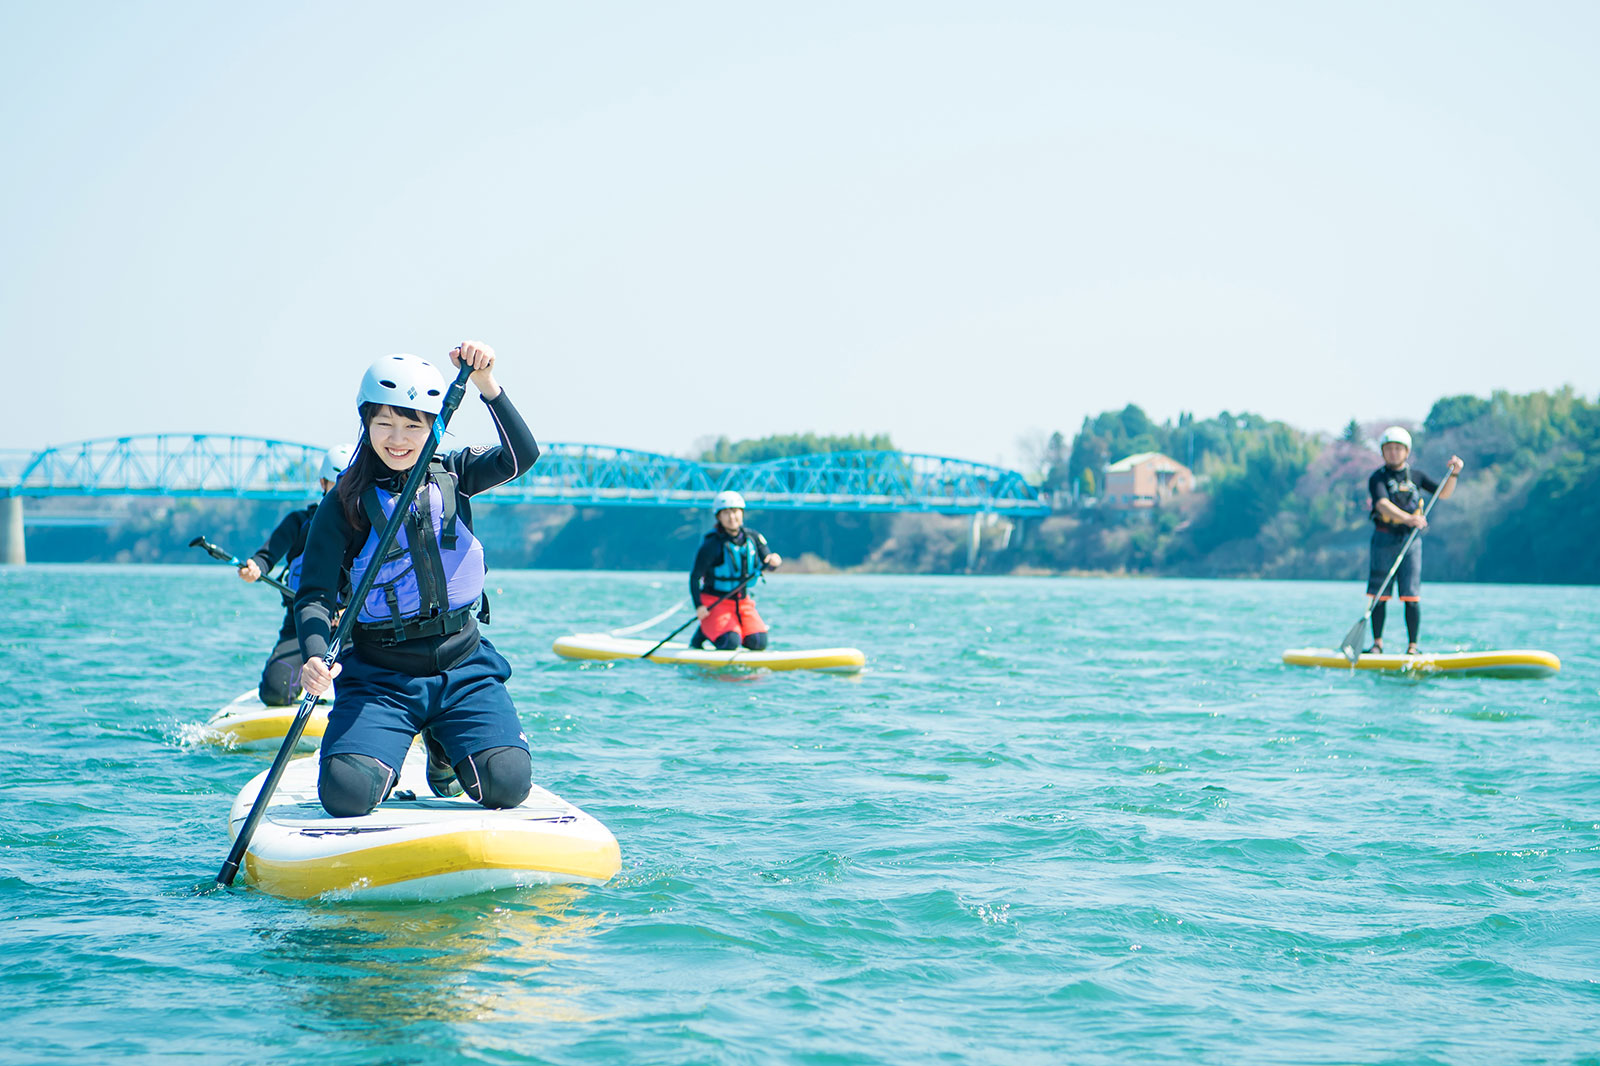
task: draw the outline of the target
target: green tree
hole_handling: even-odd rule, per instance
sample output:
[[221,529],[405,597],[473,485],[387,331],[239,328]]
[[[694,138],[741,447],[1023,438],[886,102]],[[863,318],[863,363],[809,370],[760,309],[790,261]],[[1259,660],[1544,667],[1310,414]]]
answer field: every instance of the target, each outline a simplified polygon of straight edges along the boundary
[[699,457],[702,462],[732,463],[753,463],[802,455],[849,451],[897,451],[888,434],[821,435],[806,433],[777,435],[734,442],[725,437],[718,437],[714,444]]
[[1046,445],[1043,457],[1045,475],[1043,486],[1047,491],[1060,491],[1069,484],[1070,472],[1070,453],[1064,435],[1057,430],[1051,434]]
[[1438,433],[1474,421],[1490,411],[1492,406],[1490,401],[1471,395],[1458,395],[1442,398],[1435,402],[1424,422],[1424,427],[1428,433]]
[[1274,423],[1260,430],[1249,444],[1238,467],[1231,467],[1212,482],[1209,507],[1192,524],[1187,536],[1194,553],[1203,555],[1230,541],[1254,539],[1285,506],[1296,485],[1319,450],[1317,443],[1283,423]]

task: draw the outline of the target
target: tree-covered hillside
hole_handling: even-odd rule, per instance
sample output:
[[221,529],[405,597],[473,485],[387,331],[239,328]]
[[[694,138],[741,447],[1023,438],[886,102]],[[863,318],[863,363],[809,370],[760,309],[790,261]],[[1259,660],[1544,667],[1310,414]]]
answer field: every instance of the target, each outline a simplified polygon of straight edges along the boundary
[[[1215,576],[1339,577],[1361,572],[1369,531],[1366,477],[1382,463],[1374,442],[1383,425],[1353,420],[1338,439],[1319,437],[1249,413],[1154,423],[1135,405],[1085,420],[1069,451],[1061,450],[1045,477],[1046,486],[1079,486],[1075,505],[1048,521],[1017,552],[1026,565],[1054,569],[1104,569]],[[1600,405],[1565,389],[1520,395],[1498,392],[1487,398],[1463,395],[1441,398],[1420,425],[1409,425],[1416,443],[1411,465],[1439,478],[1450,454],[1459,454],[1467,463],[1459,490],[1435,512],[1427,543],[1429,576],[1459,580],[1600,582],[1600,498]],[[1198,492],[1152,512],[1116,512],[1094,507],[1093,487],[1108,462],[1139,451],[1160,451],[1192,466],[1201,479]]]
[[[1384,424],[1353,420],[1338,437],[1312,434],[1257,414],[1225,412],[1207,420],[1187,415],[1158,424],[1132,404],[1086,420],[1071,441],[1057,432],[1043,450],[1040,474],[1059,510],[1017,532],[1003,523],[985,529],[979,569],[985,572],[1103,571],[1179,575],[1355,579],[1364,574],[1369,533],[1367,477],[1382,462],[1374,443]],[[1433,579],[1600,583],[1600,405],[1567,389],[1554,392],[1444,397],[1413,431],[1413,466],[1438,477],[1451,453],[1467,464],[1458,491],[1434,512],[1426,543],[1428,576]],[[484,505],[474,508],[479,530],[495,567],[686,569],[712,518],[701,510]],[[263,541],[283,509],[262,504],[104,498],[94,506],[121,516],[110,526],[35,528],[28,533],[28,556],[35,561],[202,561],[185,543],[199,532],[243,555]],[[965,518],[755,511],[748,517],[786,557],[805,566],[890,572],[955,572],[964,568],[970,527]],[[1106,464],[1140,451],[1161,451],[1192,467],[1200,478],[1197,491],[1148,511],[1130,512],[1097,506]],[[752,462],[813,452],[892,447],[887,436],[820,437],[802,433],[735,442],[721,437],[703,451],[708,462]],[[82,500],[28,501],[28,510],[80,509]]]
[[778,435],[749,440],[731,441],[726,437],[718,437],[700,453],[699,461],[721,463],[752,463],[803,455],[866,450],[896,450],[888,434],[819,435],[807,433]]

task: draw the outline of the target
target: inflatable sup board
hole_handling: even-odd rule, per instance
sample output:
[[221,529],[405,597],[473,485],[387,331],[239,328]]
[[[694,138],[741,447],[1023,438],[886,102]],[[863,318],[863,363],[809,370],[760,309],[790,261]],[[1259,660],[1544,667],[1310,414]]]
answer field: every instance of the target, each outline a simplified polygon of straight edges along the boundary
[[[1421,674],[1443,674],[1505,678],[1540,678],[1555,675],[1560,669],[1560,660],[1548,651],[1519,649],[1411,655],[1399,654],[1361,654],[1354,665],[1354,669]],[[1338,650],[1306,648],[1285,650],[1282,661],[1291,665],[1351,669],[1351,664]]]
[[[290,762],[259,823],[240,867],[243,881],[270,894],[298,899],[329,895],[341,898],[400,901],[443,899],[509,887],[558,883],[603,884],[620,870],[618,841],[604,825],[573,805],[537,785],[518,808],[488,811],[465,796],[438,798],[427,788],[425,748],[414,742],[392,795],[366,816],[335,819],[324,812],[317,798],[318,758],[310,757]],[[236,836],[266,778],[266,771],[252,779],[239,794],[230,813],[230,836]]]
[[[734,651],[696,650],[683,643],[667,643],[649,657],[654,662],[700,666],[709,668],[738,667],[790,670],[807,669],[845,673],[858,673],[865,664],[865,655],[856,648],[832,648],[801,650]],[[615,637],[604,633],[587,633],[564,636],[554,641],[553,650],[557,655],[567,659],[588,660],[638,659],[655,646],[657,641]]]
[[[247,751],[276,751],[287,734],[299,707],[299,701],[289,706],[270,707],[262,703],[256,689],[244,693],[215,713],[202,727],[201,738],[207,742]],[[296,749],[301,752],[315,750],[326,729],[328,710],[335,692],[331,687],[314,708]]]

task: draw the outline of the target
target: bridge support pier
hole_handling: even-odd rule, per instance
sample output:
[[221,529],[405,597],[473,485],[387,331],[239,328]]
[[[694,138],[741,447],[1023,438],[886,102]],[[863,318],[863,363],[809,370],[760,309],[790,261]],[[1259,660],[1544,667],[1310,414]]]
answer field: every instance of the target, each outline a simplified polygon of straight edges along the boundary
[[975,572],[981,540],[981,522],[983,517],[982,513],[974,513],[971,520],[967,556],[967,563],[966,570],[970,573]]
[[0,496],[0,564],[15,565],[22,565],[26,563],[23,512],[23,497],[14,495]]

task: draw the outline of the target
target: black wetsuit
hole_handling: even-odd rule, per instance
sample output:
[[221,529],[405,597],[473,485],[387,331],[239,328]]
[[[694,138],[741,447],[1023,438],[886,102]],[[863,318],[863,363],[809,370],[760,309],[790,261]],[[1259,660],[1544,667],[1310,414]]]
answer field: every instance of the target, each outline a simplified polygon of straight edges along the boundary
[[[730,542],[741,546],[748,539],[752,540],[763,568],[771,552],[763,536],[753,529],[742,527],[737,535],[728,535],[719,522],[715,528],[707,533],[697,553],[689,578],[691,603],[698,607],[703,595],[718,596],[712,585],[712,572],[724,559],[724,545]],[[765,650],[768,643],[768,633],[752,633],[741,641],[737,633],[725,633],[719,637],[715,645],[720,650],[735,650],[742,645],[749,650]],[[707,638],[697,625],[690,643],[692,648],[703,648]],[[754,580],[732,595],[728,598],[736,600],[750,596]]]
[[1423,493],[1431,495],[1438,490],[1439,484],[1423,472],[1405,466],[1396,470],[1385,465],[1374,471],[1369,478],[1369,495],[1372,500],[1370,518],[1378,526],[1408,530],[1409,527],[1399,526],[1382,517],[1377,508],[1378,499],[1387,498],[1404,513],[1417,513],[1423,505]]
[[[1386,464],[1369,476],[1370,516],[1374,524],[1369,553],[1368,595],[1376,596],[1404,546],[1413,527],[1389,521],[1378,510],[1378,500],[1387,499],[1406,514],[1420,513],[1424,495],[1438,492],[1439,484],[1422,472],[1406,467],[1395,469]],[[1416,644],[1420,630],[1420,601],[1423,541],[1418,537],[1412,541],[1393,581],[1373,608],[1371,619],[1375,641],[1381,639],[1386,615],[1386,600],[1397,590],[1405,608],[1409,642]]]
[[[389,747],[393,735],[423,732],[430,748],[430,785],[439,760],[451,771],[446,753],[452,743],[465,749],[452,755],[454,773],[471,797],[487,807],[512,807],[528,794],[531,781],[530,757],[504,685],[511,668],[480,635],[477,618],[467,610],[457,630],[387,642],[377,633],[386,627],[358,628],[340,658],[344,668],[322,747],[319,797],[328,812],[342,818],[370,811],[394,785],[404,745],[385,762],[370,752]],[[353,527],[336,495],[315,513],[307,541],[295,609],[301,652],[307,657],[324,655],[331,640],[335,597],[372,530]],[[456,480],[456,521],[471,530],[471,496],[508,482],[532,466],[540,451],[529,429],[503,390],[493,401],[485,401],[500,438],[500,446],[459,451],[435,458]],[[392,474],[377,483],[387,491],[399,493],[407,474]],[[470,737],[508,733],[476,750]]]
[[[258,690],[261,701],[268,706],[286,706],[295,702],[299,694],[299,679],[301,664],[292,602],[286,602],[284,619],[275,644],[264,666]],[[268,541],[250,557],[263,575],[269,574],[281,558],[286,569],[303,553],[312,518],[318,505],[314,503],[305,508],[294,511],[285,516],[269,536]]]
[[[336,494],[316,514],[309,531],[295,608],[302,651],[307,657],[324,655],[332,635],[332,618],[339,591],[370,529],[355,530],[348,520]],[[508,482],[535,463],[540,453],[532,433],[503,392],[493,401],[485,401],[502,443],[499,448],[473,448],[440,457],[446,470],[456,477],[458,485],[457,517],[472,528],[470,496]],[[372,664],[418,676],[434,674],[461,661],[475,649],[479,636],[477,624],[469,613],[466,626],[452,634],[411,639],[395,645],[355,641],[355,650]],[[379,485],[398,493],[407,474],[395,474]]]

